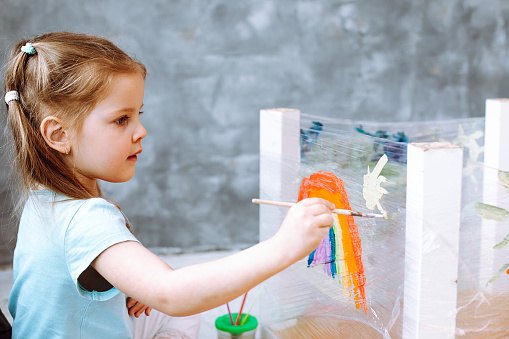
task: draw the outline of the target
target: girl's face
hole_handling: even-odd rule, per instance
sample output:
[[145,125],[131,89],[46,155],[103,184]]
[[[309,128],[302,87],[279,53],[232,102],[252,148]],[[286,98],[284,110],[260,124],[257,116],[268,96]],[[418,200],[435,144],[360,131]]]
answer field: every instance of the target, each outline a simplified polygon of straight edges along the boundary
[[129,75],[118,75],[113,79],[111,91],[107,97],[98,103],[84,121],[82,128],[72,141],[69,162],[80,180],[90,192],[95,192],[97,179],[112,182],[124,182],[130,180],[134,175],[137,156],[142,150],[141,140],[146,136],[147,132],[140,120],[140,110],[143,106],[144,86],[144,80],[141,74],[131,74]]

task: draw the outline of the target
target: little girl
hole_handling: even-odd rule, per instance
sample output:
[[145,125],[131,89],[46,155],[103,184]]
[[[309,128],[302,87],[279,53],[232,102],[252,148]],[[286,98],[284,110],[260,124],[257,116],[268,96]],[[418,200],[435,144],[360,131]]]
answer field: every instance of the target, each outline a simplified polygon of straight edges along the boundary
[[200,321],[195,315],[230,301],[309,254],[327,233],[333,222],[331,211],[333,204],[320,199],[306,199],[291,208],[277,233],[271,238],[243,251],[219,260],[175,270],[139,243],[118,207],[102,198],[97,179],[112,182],[125,182],[132,178],[146,132],[140,120],[144,91],[145,67],[105,39],[79,34],[61,32],[46,34],[17,44],[12,51],[5,73],[5,98],[24,206],[20,221],[14,259],[14,283],[9,301],[9,310],[13,318],[13,338],[196,338]]

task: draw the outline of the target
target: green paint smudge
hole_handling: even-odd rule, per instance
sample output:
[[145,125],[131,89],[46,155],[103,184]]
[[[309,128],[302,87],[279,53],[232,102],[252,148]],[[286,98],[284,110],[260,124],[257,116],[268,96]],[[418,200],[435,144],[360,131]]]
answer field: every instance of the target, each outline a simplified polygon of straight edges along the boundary
[[500,181],[502,181],[509,189],[509,172],[503,171],[499,171],[498,173],[498,177]]
[[509,245],[509,233],[502,241],[498,243],[493,247],[495,250],[499,250],[506,246],[508,243]]
[[485,285],[485,287],[492,283],[499,278],[502,274],[506,273],[506,271],[509,267],[509,262],[508,264],[504,264],[495,275],[488,280]]
[[491,220],[500,221],[505,221],[509,216],[509,211],[508,211],[503,208],[491,205],[478,202],[474,202],[474,209],[477,214],[478,214],[483,218]]

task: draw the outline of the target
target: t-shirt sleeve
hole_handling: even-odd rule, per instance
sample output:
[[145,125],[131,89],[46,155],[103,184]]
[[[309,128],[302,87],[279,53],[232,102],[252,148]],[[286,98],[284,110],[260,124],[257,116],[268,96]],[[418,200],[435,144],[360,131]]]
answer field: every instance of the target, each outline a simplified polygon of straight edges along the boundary
[[108,248],[118,243],[129,241],[138,241],[134,235],[128,230],[124,216],[116,206],[101,198],[93,198],[85,201],[77,211],[71,220],[67,228],[65,236],[65,256],[68,269],[73,281],[82,295],[87,294],[85,290],[78,284],[78,278],[81,274],[92,262],[101,253]]

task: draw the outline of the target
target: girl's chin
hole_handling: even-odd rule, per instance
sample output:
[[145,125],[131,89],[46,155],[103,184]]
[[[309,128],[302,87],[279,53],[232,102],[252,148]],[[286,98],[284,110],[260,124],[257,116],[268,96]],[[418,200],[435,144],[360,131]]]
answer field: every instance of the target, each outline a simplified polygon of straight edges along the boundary
[[125,175],[125,176],[103,179],[101,180],[103,181],[113,183],[123,183],[128,181],[132,179],[134,175],[134,170],[133,172]]

